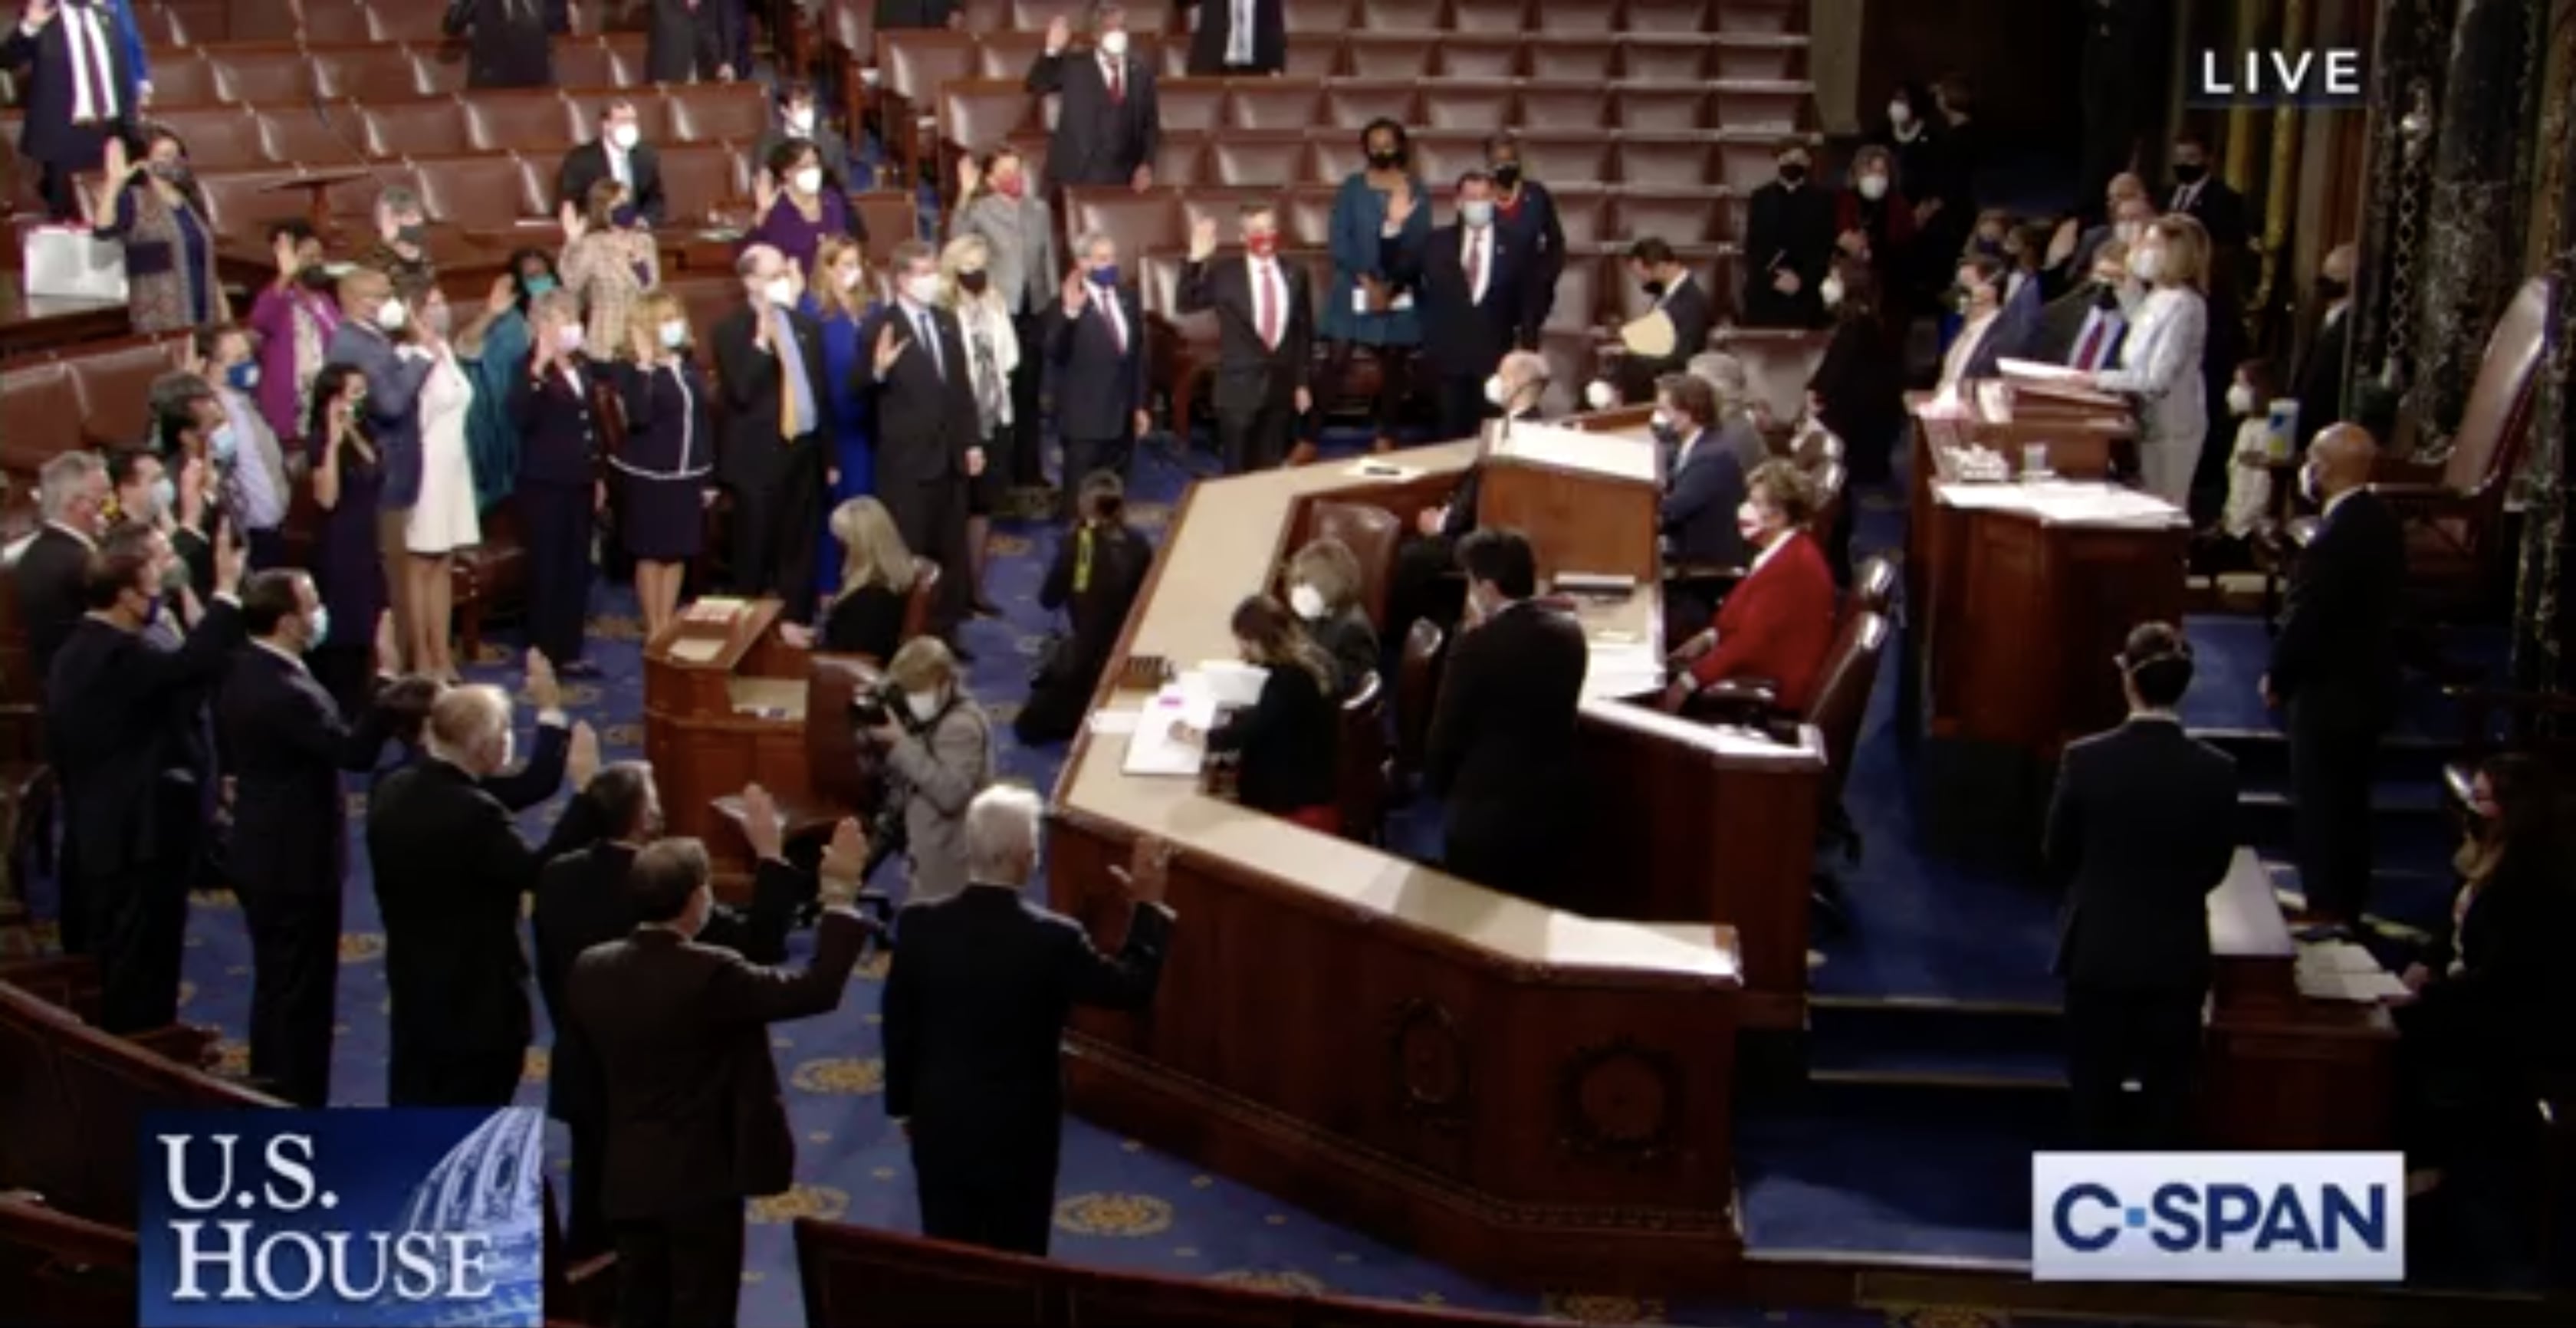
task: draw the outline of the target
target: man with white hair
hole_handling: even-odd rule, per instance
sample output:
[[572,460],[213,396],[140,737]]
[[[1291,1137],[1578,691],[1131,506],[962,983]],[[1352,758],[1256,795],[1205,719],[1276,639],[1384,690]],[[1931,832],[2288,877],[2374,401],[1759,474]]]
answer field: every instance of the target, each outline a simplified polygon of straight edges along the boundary
[[971,884],[955,896],[905,908],[883,1001],[887,1110],[910,1138],[924,1235],[1041,1257],[1047,1252],[1063,1110],[1059,1047],[1066,1016],[1074,1004],[1133,1009],[1149,1003],[1156,987],[1174,916],[1162,902],[1172,850],[1163,840],[1139,838],[1128,872],[1117,872],[1135,902],[1122,946],[1114,957],[1096,950],[1081,924],[1028,901],[1022,893],[1038,857],[1041,803],[1026,787],[998,786],[980,793],[967,809],[964,832]]
[[512,762],[511,699],[496,686],[449,687],[433,701],[426,728],[426,760],[386,777],[370,804],[365,830],[384,927],[392,1032],[388,1100],[389,1105],[500,1107],[513,1100],[532,1033],[528,964],[518,936],[524,897],[535,889],[543,864],[600,833],[586,798],[574,798],[542,849],[527,845],[504,805],[481,785]]
[[39,471],[39,500],[43,523],[38,532],[16,555],[12,571],[35,678],[40,688],[55,654],[84,614],[83,583],[86,566],[105,530],[111,486],[105,463],[95,452],[79,451],[60,454],[46,462]]
[[[1464,606],[1453,592],[1444,598],[1440,587],[1452,583],[1457,543],[1476,529],[1482,467],[1470,466],[1445,504],[1424,508],[1416,517],[1416,527],[1399,548],[1389,582],[1389,627],[1400,639],[1418,619],[1431,618],[1446,629],[1454,628]],[[1484,385],[1485,399],[1509,421],[1539,421],[1553,372],[1544,357],[1534,351],[1516,350],[1505,355]]]
[[1709,385],[1715,398],[1717,442],[1734,454],[1747,474],[1772,456],[1761,430],[1760,408],[1753,395],[1746,366],[1739,357],[1720,351],[1705,351],[1691,357],[1685,372]]
[[803,283],[781,251],[767,244],[748,245],[735,264],[744,302],[718,321],[711,334],[720,394],[717,478],[732,495],[732,590],[748,596],[775,594],[800,612],[813,602],[813,565],[818,506],[826,477],[822,443],[828,401],[821,327],[797,308]]

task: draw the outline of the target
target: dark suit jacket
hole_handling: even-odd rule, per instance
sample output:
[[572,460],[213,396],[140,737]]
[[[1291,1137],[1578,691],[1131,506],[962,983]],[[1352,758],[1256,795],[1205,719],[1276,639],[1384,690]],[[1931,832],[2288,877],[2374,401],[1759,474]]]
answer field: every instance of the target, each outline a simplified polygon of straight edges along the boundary
[[1741,568],[1750,558],[1737,523],[1737,510],[1747,496],[1747,476],[1738,450],[1715,430],[1704,431],[1681,464],[1674,469],[1659,507],[1659,532],[1670,544],[1672,557],[1677,561]]
[[2168,194],[2166,211],[2180,210],[2200,221],[2212,245],[2218,249],[2241,252],[2249,240],[2249,212],[2244,196],[2213,172],[2202,185],[2190,207],[2178,209],[2172,206],[2183,192],[2178,186]]
[[1580,820],[1584,798],[1573,750],[1575,718],[1589,655],[1581,628],[1568,613],[1525,600],[1458,636],[1439,692],[1425,755],[1426,788],[1445,799],[1450,836],[1489,836],[1519,843]]
[[1281,816],[1335,803],[1339,724],[1336,696],[1305,670],[1292,665],[1269,668],[1254,706],[1233,711],[1211,731],[1206,742],[1210,750],[1239,753],[1238,801],[1245,807]]
[[2301,449],[2322,429],[2343,420],[2343,387],[2352,315],[2350,307],[2321,323],[2299,362],[2292,387],[2300,404],[2296,444]]
[[1524,323],[1532,310],[1527,295],[1529,269],[1537,257],[1507,243],[1498,226],[1492,229],[1489,248],[1492,271],[1488,273],[1484,301],[1475,302],[1461,254],[1465,241],[1463,224],[1454,223],[1420,233],[1420,240],[1409,244],[1402,236],[1381,239],[1381,264],[1394,283],[1416,289],[1425,365],[1437,376],[1483,378],[1517,345],[1536,339],[1537,326]]
[[1904,366],[1875,320],[1840,319],[1807,386],[1821,401],[1820,417],[1828,428],[1844,441],[1854,457],[1884,453],[1898,438],[1905,421]]
[[[929,311],[941,343],[937,361],[921,343],[913,313],[897,301],[883,304],[858,331],[860,390],[874,399],[877,423],[876,475],[880,492],[900,483],[923,484],[965,475],[967,451],[981,444],[981,423],[975,402],[969,353],[957,318],[945,308]],[[874,376],[874,348],[889,319],[906,348],[881,381]]]
[[1537,181],[1523,179],[1518,206],[1508,210],[1498,199],[1494,223],[1498,236],[1514,244],[1524,255],[1522,286],[1523,311],[1520,321],[1521,349],[1538,349],[1537,334],[1544,328],[1555,304],[1556,289],[1568,259],[1560,212],[1551,193]]
[[1363,607],[1356,604],[1332,616],[1306,623],[1309,634],[1335,661],[1338,679],[1337,700],[1354,696],[1365,677],[1381,668],[1381,650],[1374,626]]
[[588,364],[576,369],[581,386],[577,391],[560,370],[549,369],[540,380],[533,372],[537,357],[531,352],[511,378],[507,406],[520,438],[518,477],[521,482],[560,485],[587,485],[597,478],[599,435],[593,415],[592,390],[600,381]]
[[[1744,261],[1743,315],[1748,326],[1820,327],[1827,318],[1820,291],[1835,251],[1835,195],[1810,181],[1793,190],[1775,180],[1754,190],[1749,203]],[[1800,289],[1796,295],[1782,295],[1771,286],[1776,272],[1790,271],[1800,279]],[[1696,354],[1698,343],[1686,343]]]
[[933,29],[945,27],[958,7],[955,0],[875,0],[873,15],[873,30],[880,32],[909,29]]
[[387,737],[384,719],[371,707],[352,724],[304,664],[255,645],[237,654],[216,700],[215,713],[235,788],[232,837],[226,863],[239,888],[308,895],[339,891],[345,866],[347,835],[341,773],[371,769]]
[[523,0],[525,11],[516,10],[511,0],[470,0],[469,5],[449,8],[448,36],[469,35],[467,85],[474,88],[549,87],[555,82],[549,38],[567,32],[569,23],[565,0]]
[[[594,947],[626,938],[638,925],[627,881],[637,848],[618,841],[604,839],[549,862],[541,873],[532,916],[537,984],[556,1034],[549,1066],[548,1104],[551,1115],[566,1121],[596,1121],[607,1107],[597,1059],[567,1001],[567,979],[579,957]],[[752,906],[748,912],[718,904],[696,939],[698,944],[733,950],[755,964],[776,964],[784,960],[786,939],[798,901],[814,891],[813,877],[774,859],[757,865]]]
[[1161,131],[1154,68],[1132,47],[1125,53],[1124,100],[1113,102],[1097,54],[1088,46],[1051,56],[1040,54],[1024,81],[1032,94],[1060,94],[1058,117],[1046,161],[1047,174],[1056,185],[1127,184],[1138,166],[1155,162]]
[[[32,160],[96,170],[103,126],[74,126],[71,121],[76,107],[75,78],[69,40],[60,12],[31,38],[23,32],[18,14],[11,16],[0,42],[0,66],[30,70],[19,86],[20,103],[28,109],[21,128],[21,151]],[[120,0],[100,16],[117,97],[117,122],[139,119],[136,97],[137,82],[150,78],[129,0]]]
[[[678,84],[690,82],[694,78],[713,78],[722,65],[735,64],[745,45],[745,22],[742,0],[702,0],[693,11],[684,0],[653,0],[648,25],[647,81]],[[748,77],[751,71],[736,64],[736,78]]]
[[790,440],[782,435],[780,354],[789,353],[785,346],[763,351],[756,344],[758,328],[754,309],[739,306],[718,322],[712,335],[721,405],[718,429],[722,440],[715,461],[715,473],[726,485],[746,491],[783,485],[799,468],[812,469],[819,479],[825,460],[818,440],[827,433],[829,404],[834,394],[826,377],[820,326],[811,318],[794,310],[787,311],[812,398],[814,430]]
[[934,1157],[976,1156],[993,1165],[1053,1165],[1063,1108],[1059,1045],[1069,1011],[1077,1005],[1133,1009],[1151,1002],[1173,927],[1169,912],[1143,903],[1132,908],[1124,942],[1115,957],[1096,951],[1082,925],[1027,901],[1017,889],[972,884],[953,896],[903,909],[883,1001],[886,1113],[909,1123],[918,1149]]
[[386,977],[393,1003],[392,1033],[396,1041],[463,1052],[523,1048],[531,1038],[527,961],[518,937],[523,897],[535,889],[543,864],[597,831],[576,797],[542,848],[527,845],[503,803],[454,765],[430,757],[385,778],[370,803],[366,834],[386,943]]
[[766,1031],[767,1024],[828,1012],[838,1005],[869,928],[856,913],[835,908],[822,915],[813,959],[801,972],[756,966],[730,949],[684,940],[666,928],[644,928],[581,954],[567,977],[565,991],[579,1036],[597,1056],[607,1107],[603,1207],[612,1220],[652,1219],[746,1196],[781,1193],[791,1180],[794,1151]]
[[1198,19],[1189,49],[1187,71],[1193,77],[1218,76],[1241,69],[1268,74],[1285,69],[1286,35],[1283,0],[1252,0],[1252,38],[1249,64],[1231,67],[1225,62],[1233,27],[1233,5],[1230,0],[1187,0],[1198,8]]
[[51,524],[41,527],[11,568],[17,595],[17,609],[27,640],[35,684],[40,694],[46,684],[52,660],[86,612],[84,583],[91,547]]
[[204,758],[194,738],[205,688],[222,674],[242,634],[238,608],[216,600],[178,650],[165,650],[96,618],[80,619],[52,660],[46,692],[47,751],[63,786],[70,837],[85,871],[111,871],[168,860],[175,844],[191,842],[197,794],[213,771],[189,769],[196,780],[181,797],[164,776]]
[[2312,542],[2301,552],[2293,570],[2282,619],[2267,671],[2273,689],[2286,705],[2303,699],[2346,708],[2357,717],[2380,716],[2393,696],[2397,670],[2394,636],[2396,605],[2405,574],[2404,532],[2398,519],[2383,501],[2365,489],[2350,493],[2324,517]]
[[[1135,412],[1145,407],[1147,398],[1141,303],[1134,292],[1122,286],[1117,293],[1125,329],[1124,350],[1098,305],[1097,287],[1078,316],[1067,317],[1060,299],[1048,306],[1046,353],[1053,370],[1055,424],[1062,436],[1083,439],[1115,439],[1127,436]],[[1068,484],[1078,484],[1080,477],[1066,476]]]
[[[560,166],[555,194],[557,207],[568,201],[577,209],[586,208],[589,191],[597,181],[612,177],[605,146],[595,139],[570,149]],[[667,203],[658,168],[658,152],[653,144],[640,141],[629,155],[633,201],[640,215],[652,226],[663,225]],[[602,354],[614,348],[593,348]]]
[[2137,717],[2118,728],[2074,742],[2065,750],[2046,823],[2043,853],[2047,870],[2065,893],[2054,971],[2072,984],[2136,990],[2199,989],[2208,983],[2211,965],[2205,897],[2224,881],[2236,848],[2237,773],[2231,757],[2186,735],[2174,720]]
[[[2072,364],[2089,317],[2096,312],[2092,287],[2088,282],[2044,305],[2027,347],[2031,359],[2054,364]],[[2125,315],[2115,309],[2110,316],[2122,319],[2116,331],[2106,335],[2101,364],[2106,367],[2118,364],[2117,353],[2127,331]]]
[[1219,361],[1212,387],[1211,404],[1220,411],[1245,412],[1290,406],[1296,389],[1307,386],[1315,326],[1306,273],[1297,263],[1281,262],[1277,265],[1287,290],[1286,320],[1276,350],[1262,342],[1249,272],[1243,255],[1234,254],[1183,265],[1177,296],[1178,309],[1185,314],[1213,310],[1219,327]]

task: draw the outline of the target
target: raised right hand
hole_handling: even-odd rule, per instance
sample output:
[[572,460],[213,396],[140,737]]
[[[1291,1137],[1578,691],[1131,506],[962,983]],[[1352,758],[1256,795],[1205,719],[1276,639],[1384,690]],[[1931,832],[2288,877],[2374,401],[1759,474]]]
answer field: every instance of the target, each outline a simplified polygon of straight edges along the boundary
[[891,320],[882,325],[873,355],[873,361],[876,375],[881,377],[889,371],[900,357],[907,343],[897,332]]
[[1071,32],[1069,17],[1063,14],[1059,14],[1049,21],[1045,37],[1045,52],[1051,56],[1061,54],[1069,44]]
[[1175,846],[1167,840],[1151,835],[1139,837],[1132,849],[1129,865],[1124,869],[1112,867],[1112,873],[1126,889],[1134,902],[1160,904],[1166,896],[1170,866],[1176,854]]
[[776,859],[783,855],[783,822],[772,795],[756,782],[746,785],[741,796],[745,836],[756,860]]
[[531,701],[539,710],[560,710],[563,703],[560,686],[550,662],[540,651],[532,649],[527,653],[525,669],[525,687]]
[[213,569],[216,593],[230,596],[237,593],[245,570],[246,560],[246,546],[226,533],[213,540]]
[[826,881],[845,881],[855,885],[861,882],[869,851],[869,845],[863,830],[856,819],[845,817],[836,824],[832,835],[824,850],[819,873]]
[[26,10],[25,20],[30,26],[41,27],[54,17],[58,7],[55,0],[30,0]]
[[567,245],[577,243],[587,233],[587,220],[571,201],[562,204],[558,214],[558,221]]
[[596,729],[587,721],[575,722],[571,730],[567,758],[567,772],[571,787],[577,791],[585,788],[600,771],[602,764],[600,737]]
[[1213,217],[1203,216],[1193,222],[1188,250],[1190,261],[1203,262],[1214,253],[1217,245],[1217,223]]
[[961,153],[957,163],[958,197],[961,201],[971,197],[981,184],[981,168],[971,153]]
[[765,165],[755,175],[754,183],[756,216],[765,217],[779,196],[780,189],[773,173]]
[[292,235],[280,233],[273,242],[273,258],[280,277],[292,277],[301,269],[297,257],[297,243]]

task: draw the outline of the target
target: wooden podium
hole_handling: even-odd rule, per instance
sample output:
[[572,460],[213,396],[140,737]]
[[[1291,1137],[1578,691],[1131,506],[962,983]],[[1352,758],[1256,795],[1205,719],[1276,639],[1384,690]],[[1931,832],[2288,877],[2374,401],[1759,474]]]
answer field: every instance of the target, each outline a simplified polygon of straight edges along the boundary
[[2212,1148],[2255,1151],[2378,1150],[2394,1147],[2396,1028],[2386,1006],[2312,997],[2300,991],[2295,971],[2297,952],[2267,872],[2252,849],[2239,849],[2227,880],[2207,900],[2215,973],[2202,1050],[2199,1117],[2202,1142]]
[[653,771],[669,834],[699,837],[709,848],[719,893],[734,898],[747,894],[751,864],[739,832],[712,808],[715,798],[737,795],[752,781],[783,795],[801,794],[809,785],[804,728],[805,652],[784,645],[774,631],[783,606],[777,601],[699,600],[643,650],[645,751]]
[[1656,585],[1661,569],[1657,519],[1663,469],[1653,440],[1621,432],[1594,432],[1499,420],[1490,422],[1478,491],[1478,526],[1516,528],[1532,540],[1542,583],[1564,572],[1632,576],[1642,589]]

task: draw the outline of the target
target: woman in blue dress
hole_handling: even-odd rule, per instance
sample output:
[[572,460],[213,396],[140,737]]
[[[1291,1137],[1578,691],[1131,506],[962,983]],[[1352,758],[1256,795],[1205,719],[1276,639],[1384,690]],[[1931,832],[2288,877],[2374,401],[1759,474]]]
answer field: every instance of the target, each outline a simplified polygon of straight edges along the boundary
[[[1318,404],[1346,396],[1349,366],[1358,347],[1369,347],[1379,364],[1380,381],[1371,406],[1376,451],[1392,448],[1396,420],[1406,395],[1411,362],[1422,337],[1410,293],[1393,285],[1380,260],[1389,196],[1400,183],[1416,200],[1430,197],[1421,180],[1410,171],[1407,133],[1399,123],[1381,117],[1363,130],[1364,168],[1348,175],[1340,187],[1331,217],[1330,246],[1335,278],[1319,327],[1327,343],[1327,369],[1317,396]],[[1404,224],[1402,240],[1416,244],[1428,236],[1430,208],[1416,207]],[[1300,441],[1291,462],[1312,460],[1313,444]]]
[[859,334],[873,301],[860,244],[844,236],[826,238],[817,250],[815,270],[804,299],[804,311],[821,325],[826,379],[832,395],[825,412],[833,435],[826,464],[830,495],[821,506],[825,529],[816,549],[829,551],[814,560],[820,603],[829,604],[838,590],[845,552],[829,533],[829,514],[854,497],[873,496],[874,449],[869,405],[857,386],[872,367],[865,363]]

